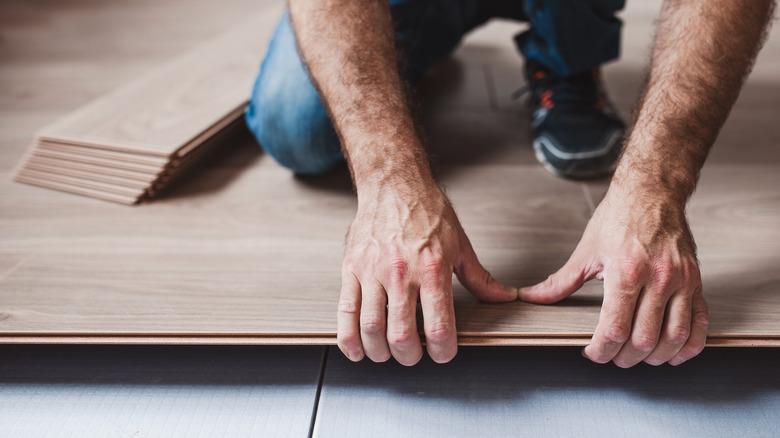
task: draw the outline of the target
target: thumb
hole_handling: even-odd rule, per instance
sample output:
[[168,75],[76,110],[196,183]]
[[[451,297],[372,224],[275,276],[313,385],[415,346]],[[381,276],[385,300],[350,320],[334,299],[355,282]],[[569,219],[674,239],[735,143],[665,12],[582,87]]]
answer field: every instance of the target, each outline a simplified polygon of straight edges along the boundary
[[460,282],[476,297],[481,301],[494,303],[514,301],[518,299],[518,292],[516,288],[505,285],[494,279],[490,273],[486,270],[479,261],[470,244],[468,244],[466,249],[460,262],[455,268],[455,273]]
[[592,277],[587,274],[586,265],[584,258],[580,256],[576,249],[565,265],[557,271],[549,276],[544,281],[532,286],[520,288],[518,296],[521,300],[532,303],[541,304],[551,304],[559,301],[569,296],[579,289],[584,283]]

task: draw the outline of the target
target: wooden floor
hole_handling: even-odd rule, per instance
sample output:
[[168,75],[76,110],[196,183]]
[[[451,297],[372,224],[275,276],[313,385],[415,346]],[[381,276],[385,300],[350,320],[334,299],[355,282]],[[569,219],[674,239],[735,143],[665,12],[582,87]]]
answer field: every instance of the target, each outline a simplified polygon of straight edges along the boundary
[[[38,128],[175,55],[227,29],[253,2],[236,0],[216,10],[201,0],[188,2],[3,2],[0,21],[0,185],[0,338],[5,342],[254,343],[333,343],[343,233],[356,208],[345,169],[323,178],[296,179],[262,153],[247,133],[239,129],[226,140],[222,152],[160,200],[133,209],[14,183],[9,176]],[[533,160],[525,108],[508,97],[522,84],[521,63],[509,41],[521,25],[496,21],[469,36],[453,60],[442,65],[422,92],[433,164],[483,262],[500,279],[520,286],[542,279],[568,257],[607,183],[575,183],[551,177]],[[780,345],[780,147],[780,31],[774,30],[715,148],[689,210],[702,261],[705,291],[712,313],[711,344]],[[458,326],[462,344],[585,344],[593,329],[600,305],[601,284],[593,282],[572,298],[557,306],[479,304],[460,287],[456,290]],[[610,93],[624,114],[628,114],[637,95],[645,66],[657,2],[631,2],[625,16],[624,58],[606,69]]]
[[[104,322],[134,329],[223,328],[232,314],[239,329],[253,329],[265,321],[281,323],[277,307],[246,306],[260,291],[273,291],[275,305],[300,305],[302,293],[322,297],[285,328],[331,323],[333,301],[343,233],[354,205],[344,174],[323,180],[294,180],[261,154],[243,132],[236,133],[229,150],[206,165],[204,177],[184,181],[162,201],[132,209],[10,182],[11,172],[38,128],[229,27],[255,1],[223,0],[218,8],[209,0],[59,1],[0,1],[0,281],[0,325],[28,330],[52,329],[64,323],[78,331]],[[590,364],[573,348],[462,348],[452,364],[439,366],[426,359],[414,369],[391,364],[348,363],[334,347],[0,346],[0,435],[35,437],[112,436],[348,437],[359,436],[622,436],[772,437],[780,427],[780,349],[706,349],[699,358],[678,368],[640,366],[628,370]],[[508,96],[522,81],[508,39],[518,26],[495,22],[471,36],[459,52],[450,79],[428,89],[436,104],[428,122],[437,166],[484,261],[506,280],[530,281],[566,258],[605,184],[569,184],[545,175],[533,161],[523,109]],[[775,30],[716,147],[691,210],[702,253],[709,299],[718,325],[743,332],[777,314],[780,207],[778,198],[780,74],[780,34]],[[625,113],[635,98],[641,79],[655,2],[628,1],[624,59],[607,70],[611,94]],[[458,297],[461,323],[488,311],[492,326],[474,319],[471,327],[506,327],[515,313],[544,322],[527,307],[473,307],[463,294]],[[558,308],[589,323],[597,308],[598,284]],[[500,181],[498,174],[513,178],[479,192],[458,179]],[[494,233],[502,229],[519,241],[499,241]],[[192,309],[207,315],[198,322],[187,316]],[[508,213],[487,223],[484,216],[495,211]],[[282,221],[290,225],[284,233],[271,226]],[[296,263],[308,268],[303,272],[283,268]],[[15,302],[5,301],[6,291],[14,291]],[[296,277],[292,288],[284,272]],[[479,207],[463,205],[476,198]]]

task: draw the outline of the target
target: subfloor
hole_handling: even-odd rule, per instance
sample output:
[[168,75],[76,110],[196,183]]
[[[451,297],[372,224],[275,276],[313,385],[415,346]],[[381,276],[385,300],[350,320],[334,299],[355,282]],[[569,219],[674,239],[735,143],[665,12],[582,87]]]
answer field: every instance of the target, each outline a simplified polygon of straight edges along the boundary
[[[348,364],[333,347],[4,347],[0,348],[0,405],[0,436],[139,436],[366,436],[502,436],[506,435],[771,436],[779,425],[775,413],[780,405],[780,358],[775,350],[710,350],[681,369],[641,367],[626,371],[586,364],[575,349],[464,349],[453,364],[439,368],[428,362],[410,370],[394,365]],[[176,304],[187,300],[197,307],[213,298],[214,285],[232,278],[235,290],[225,292],[225,298],[248,296],[260,281],[273,281],[281,274],[246,258],[259,246],[278,250],[268,266],[310,262],[319,267],[299,276],[305,294],[334,284],[315,284],[319,278],[337,279],[340,240],[354,205],[344,171],[325,180],[290,180],[286,185],[275,184],[285,172],[260,153],[244,132],[234,149],[206,164],[200,177],[185,181],[158,202],[133,209],[12,183],[10,174],[38,128],[225,29],[255,2],[245,0],[209,1],[64,2],[19,0],[0,3],[0,289],[14,288],[32,300],[54,287],[83,288],[83,292],[40,304],[58,311],[27,312],[11,307],[0,314],[33,328],[57,323],[79,328],[96,322],[82,314],[105,304],[95,298],[105,291],[113,298],[164,292]],[[498,21],[474,33],[426,90],[426,114],[433,164],[457,204],[476,203],[476,207],[458,210],[476,246],[495,248],[483,260],[506,282],[527,283],[560,265],[570,250],[607,184],[563,182],[545,174],[532,157],[524,107],[509,97],[521,85],[520,62],[509,41],[520,25]],[[780,125],[780,32],[774,30],[704,170],[700,195],[690,208],[713,303],[721,311],[713,317],[748,335],[757,314],[761,323],[773,323],[779,303],[780,229]],[[657,2],[631,2],[627,5],[623,59],[606,69],[609,91],[623,113],[628,115],[641,84]],[[274,322],[274,312],[247,314],[239,303],[201,326],[208,330],[234,316],[252,328],[256,318]],[[139,327],[175,326],[187,318],[163,306],[155,316],[121,322]],[[191,267],[205,265],[215,241],[228,248],[221,267],[199,272]],[[329,308],[313,306],[304,321],[286,321],[291,325],[332,323]],[[497,180],[490,194],[458,185],[458,178]],[[523,257],[501,249],[505,239],[495,229],[527,242]],[[297,231],[294,238],[274,239],[268,221],[286,221]],[[598,308],[590,294],[567,310],[580,315],[577,305]],[[323,206],[339,213],[331,217],[310,214]],[[273,203],[309,193],[306,202]],[[500,317],[476,330],[502,328]],[[485,225],[484,213],[504,212]],[[278,290],[279,302],[284,303],[291,291]],[[502,183],[504,174],[516,178],[511,186]],[[204,208],[222,214],[203,217]],[[167,281],[145,282],[137,279],[151,277]],[[121,312],[102,322],[116,323]],[[193,294],[176,297],[181,287]]]

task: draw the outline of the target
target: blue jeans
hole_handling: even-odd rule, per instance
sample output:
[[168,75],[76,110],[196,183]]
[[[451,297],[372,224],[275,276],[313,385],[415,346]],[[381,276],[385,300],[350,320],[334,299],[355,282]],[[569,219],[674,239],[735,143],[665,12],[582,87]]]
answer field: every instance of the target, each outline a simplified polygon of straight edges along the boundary
[[[408,82],[415,83],[433,63],[451,54],[466,33],[496,17],[530,22],[530,29],[515,36],[516,45],[525,58],[538,61],[559,75],[569,75],[589,70],[619,56],[621,21],[613,15],[623,7],[625,0],[390,0],[398,50],[405,62],[401,75]],[[323,174],[343,162],[339,141],[322,101],[307,72],[297,50],[294,33],[287,12],[281,18],[274,33],[259,72],[245,117],[248,126],[266,152],[282,165],[299,174]]]

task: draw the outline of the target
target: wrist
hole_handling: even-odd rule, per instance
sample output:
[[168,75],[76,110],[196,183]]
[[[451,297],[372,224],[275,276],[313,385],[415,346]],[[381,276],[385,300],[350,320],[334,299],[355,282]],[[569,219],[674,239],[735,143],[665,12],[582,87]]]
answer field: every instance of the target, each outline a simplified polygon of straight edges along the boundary
[[432,175],[424,157],[410,157],[406,159],[401,159],[397,156],[378,161],[375,165],[361,167],[353,166],[355,185],[359,204],[390,197],[400,199],[435,198],[443,195]]
[[661,137],[653,133],[638,121],[613,176],[611,185],[629,192],[634,192],[641,196],[672,200],[683,206],[692,194],[697,183],[700,169],[706,157],[706,148],[677,138]]
[[421,201],[426,204],[441,202],[446,202],[446,196],[431,176],[425,177],[413,177],[397,175],[383,175],[357,185],[358,205],[360,206],[388,202],[399,202],[409,204]]

